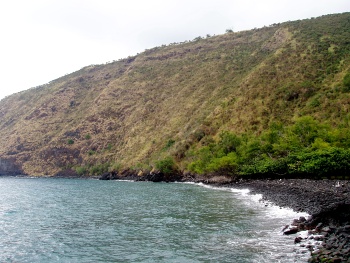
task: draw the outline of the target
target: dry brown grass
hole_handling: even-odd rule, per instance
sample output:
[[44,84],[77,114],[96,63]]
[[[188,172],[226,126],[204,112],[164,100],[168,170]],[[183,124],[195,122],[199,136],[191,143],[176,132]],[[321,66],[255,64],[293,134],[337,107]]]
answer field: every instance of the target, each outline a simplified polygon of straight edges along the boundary
[[[201,133],[214,136],[221,130],[258,133],[265,129],[273,121],[290,122],[295,115],[310,114],[319,119],[328,119],[334,124],[348,114],[350,95],[341,91],[341,80],[350,67],[349,44],[341,42],[340,37],[333,27],[338,23],[343,37],[350,36],[349,27],[344,27],[350,13],[311,20],[291,22],[255,30],[226,34],[193,42],[154,48],[136,56],[104,65],[89,66],[41,87],[14,94],[0,102],[0,157],[13,156],[22,164],[24,172],[35,175],[52,174],[66,168],[103,162],[118,163],[121,167],[152,166],[156,160],[170,155],[179,156],[180,167],[188,148],[198,143],[196,136]],[[309,32],[328,36],[330,53],[316,53],[321,36],[304,38]],[[164,149],[170,139],[176,141],[171,147]],[[313,86],[304,87],[306,81],[312,82]],[[73,140],[74,144],[68,144],[67,140]],[[338,69],[335,73],[332,65]],[[319,100],[319,105],[312,100]]]

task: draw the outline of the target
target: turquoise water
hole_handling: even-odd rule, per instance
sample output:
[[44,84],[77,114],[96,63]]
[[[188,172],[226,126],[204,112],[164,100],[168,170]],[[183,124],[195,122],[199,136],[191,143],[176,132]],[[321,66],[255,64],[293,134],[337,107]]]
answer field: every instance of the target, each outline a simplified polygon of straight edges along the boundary
[[281,228],[299,215],[289,210],[265,205],[259,202],[257,196],[252,196],[243,191],[237,191],[233,189],[217,189],[191,184],[179,184],[63,179],[41,179],[0,177],[0,262],[307,262],[308,254],[293,244],[293,237],[282,236]]

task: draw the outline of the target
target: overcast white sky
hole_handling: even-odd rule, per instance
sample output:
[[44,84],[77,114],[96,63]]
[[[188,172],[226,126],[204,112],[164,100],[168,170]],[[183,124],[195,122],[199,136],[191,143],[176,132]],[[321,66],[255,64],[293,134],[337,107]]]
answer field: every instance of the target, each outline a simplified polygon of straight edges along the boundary
[[106,0],[5,0],[0,2],[0,70],[1,74],[0,85],[0,99],[13,93],[46,83],[61,76],[92,64],[99,64],[127,57],[156,46],[193,39],[198,36],[214,35],[223,34],[228,29],[239,31],[290,20],[296,20],[334,13],[350,12],[350,0],[212,0]]

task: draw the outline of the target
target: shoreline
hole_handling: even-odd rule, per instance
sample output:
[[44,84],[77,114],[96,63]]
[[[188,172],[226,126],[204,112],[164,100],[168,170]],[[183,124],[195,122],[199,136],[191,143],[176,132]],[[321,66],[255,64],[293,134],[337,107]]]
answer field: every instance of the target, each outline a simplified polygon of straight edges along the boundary
[[294,243],[299,245],[302,248],[307,248],[311,253],[308,262],[350,262],[350,180],[322,180],[300,179],[256,179],[254,180],[242,180],[225,184],[212,184],[220,187],[231,187],[237,189],[249,189],[251,194],[262,194],[262,201],[277,206],[285,208],[290,208],[297,212],[305,212],[310,215],[308,218],[303,217],[297,218],[283,228],[283,234],[294,236]]
[[216,176],[209,178],[205,178],[192,175],[176,175],[173,177],[160,174],[148,174],[140,176],[127,173],[123,174],[106,174],[101,176],[100,180],[117,180],[126,179],[136,181],[167,182],[185,182],[202,183],[218,187],[227,187],[239,189],[249,189],[251,194],[261,194],[264,202],[281,207],[290,208],[297,212],[305,212],[310,215],[308,218],[301,217],[290,222],[283,230],[283,234],[294,236],[294,243],[299,244],[301,248],[307,248],[310,252],[310,257],[308,262],[350,262],[350,180],[344,180],[322,179],[321,180],[309,179],[246,179],[232,180],[232,178],[225,176]]
[[321,180],[307,179],[242,179],[234,181],[232,178],[224,176],[217,176],[209,178],[205,178],[196,176],[185,176],[177,175],[169,177],[159,174],[149,174],[141,176],[131,173],[120,174],[112,173],[108,173],[98,177],[62,175],[58,176],[50,177],[51,178],[117,180],[145,181],[156,182],[182,182],[201,183],[217,187],[241,189],[249,189],[249,194],[261,194],[263,202],[277,206],[292,209],[296,212],[305,212],[310,215],[308,218],[301,217],[286,225],[283,230],[284,234],[294,236],[294,242],[302,248],[307,248],[311,254],[308,262],[350,262],[350,180],[339,180],[325,179]]
[[335,180],[288,179],[264,179],[266,180],[257,179],[255,180],[243,180],[226,184],[214,184],[214,185],[239,189],[249,189],[251,194],[262,194],[262,201],[281,207],[293,209],[296,212],[305,212],[310,215],[308,218],[301,217],[286,225],[283,230],[284,234],[294,236],[294,243],[310,251],[310,258],[308,262],[350,262],[350,180],[345,180],[341,181]]

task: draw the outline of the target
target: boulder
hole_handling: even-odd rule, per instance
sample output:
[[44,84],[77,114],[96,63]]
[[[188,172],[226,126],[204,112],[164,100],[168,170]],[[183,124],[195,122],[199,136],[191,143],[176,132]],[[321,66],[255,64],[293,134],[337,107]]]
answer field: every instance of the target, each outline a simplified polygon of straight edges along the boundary
[[298,227],[294,226],[293,227],[289,227],[283,231],[283,234],[286,235],[296,234],[298,231]]

